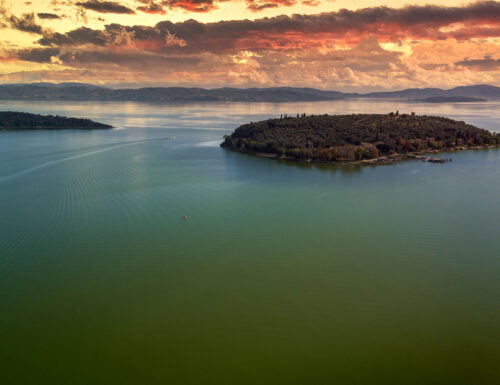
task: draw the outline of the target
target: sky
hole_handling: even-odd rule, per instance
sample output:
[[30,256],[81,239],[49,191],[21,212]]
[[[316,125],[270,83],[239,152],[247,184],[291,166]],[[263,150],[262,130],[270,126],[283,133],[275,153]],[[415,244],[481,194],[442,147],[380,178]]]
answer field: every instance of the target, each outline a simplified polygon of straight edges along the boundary
[[80,82],[117,87],[176,86],[211,88],[226,87],[261,87],[286,86],[360,92],[429,87],[450,88],[463,85],[482,84],[500,85],[500,1],[480,1],[468,2],[445,0],[403,2],[392,0],[41,0],[0,0],[0,83],[55,82]]

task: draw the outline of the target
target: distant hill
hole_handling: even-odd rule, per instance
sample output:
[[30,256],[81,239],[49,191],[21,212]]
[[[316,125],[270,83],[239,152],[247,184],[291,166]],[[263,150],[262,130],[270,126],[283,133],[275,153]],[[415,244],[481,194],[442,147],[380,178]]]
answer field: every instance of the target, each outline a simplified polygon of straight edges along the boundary
[[115,89],[79,83],[63,83],[59,84],[45,83],[35,83],[33,84],[18,84],[0,85],[0,100],[49,100],[53,101],[62,100],[85,101],[124,101],[174,103],[197,102],[283,102],[306,101],[323,101],[353,98],[386,98],[423,99],[433,97],[454,97],[492,99],[500,99],[500,87],[482,85],[458,87],[448,90],[436,88],[408,89],[400,91],[382,92],[376,92],[364,94],[319,90],[311,88],[278,87],[268,88],[221,88],[215,89],[172,87],[153,87],[134,89]]
[[473,86],[463,86],[445,90],[437,88],[408,89],[400,91],[386,92],[377,92],[365,94],[356,94],[360,97],[375,98],[399,98],[422,99],[433,97],[463,97],[487,99],[500,99],[500,87],[498,87],[487,85],[475,85]]
[[112,128],[112,126],[100,123],[87,119],[72,118],[49,115],[42,115],[20,112],[4,111],[0,111],[0,131],[8,131],[31,130],[37,129],[46,130],[77,129],[107,129]]
[[458,96],[433,96],[435,97],[430,97],[422,99],[418,99],[410,100],[415,102],[438,103],[448,103],[471,102],[483,102],[487,101],[487,99],[479,98],[468,97]]
[[252,88],[248,89],[228,88],[213,89],[170,87],[157,87],[134,89],[113,89],[88,85],[81,85],[75,84],[67,85],[28,84],[24,85],[8,85],[0,86],[0,100],[52,100],[97,101],[136,101],[177,103],[192,102],[273,102],[308,101],[335,100],[344,98],[345,94],[334,91],[324,91],[308,88],[292,88],[288,87],[276,88]]

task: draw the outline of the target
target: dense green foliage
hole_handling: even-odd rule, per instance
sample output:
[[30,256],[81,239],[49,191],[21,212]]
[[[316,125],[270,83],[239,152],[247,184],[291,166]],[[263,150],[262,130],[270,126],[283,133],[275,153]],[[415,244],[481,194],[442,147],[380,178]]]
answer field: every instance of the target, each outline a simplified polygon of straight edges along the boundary
[[20,112],[0,111],[0,130],[20,130],[43,129],[53,130],[64,129],[103,129],[112,128],[111,126],[86,119],[72,118],[48,115],[48,116]]
[[441,117],[429,116],[402,115],[390,113],[385,115],[375,114],[302,116],[295,118],[288,117],[257,122],[243,125],[236,129],[232,135],[226,136],[222,146],[245,152],[265,152],[293,158],[314,159],[322,161],[370,159],[385,155],[411,153],[429,150],[443,149],[461,146],[480,146],[500,144],[500,136],[465,123]]

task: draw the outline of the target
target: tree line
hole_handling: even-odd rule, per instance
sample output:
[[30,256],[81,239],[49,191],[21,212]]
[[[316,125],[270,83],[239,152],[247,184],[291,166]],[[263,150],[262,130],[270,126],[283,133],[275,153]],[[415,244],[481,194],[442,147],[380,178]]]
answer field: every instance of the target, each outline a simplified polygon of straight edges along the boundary
[[93,121],[89,119],[72,118],[49,115],[41,115],[21,112],[3,111],[5,112],[0,111],[0,130],[13,130],[36,129],[48,129],[52,130],[61,129],[96,129],[111,128],[111,126]]
[[315,159],[325,161],[371,159],[386,155],[418,152],[451,148],[459,146],[477,146],[500,145],[500,136],[460,121],[434,116],[420,116],[395,113],[387,114],[317,115],[306,116],[299,113],[297,117],[280,116],[280,118],[251,123],[240,126],[232,134],[225,137],[222,146],[245,152],[262,152],[302,159]]

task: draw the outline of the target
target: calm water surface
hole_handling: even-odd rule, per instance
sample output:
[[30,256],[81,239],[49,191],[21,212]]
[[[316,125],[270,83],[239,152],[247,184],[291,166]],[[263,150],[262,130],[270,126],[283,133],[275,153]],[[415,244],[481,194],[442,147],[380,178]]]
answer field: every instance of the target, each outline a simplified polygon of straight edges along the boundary
[[218,147],[222,137],[240,124],[287,113],[415,112],[444,115],[500,132],[500,103],[412,105],[400,102],[363,100],[319,103],[261,104],[200,104],[173,106],[123,103],[58,103],[0,102],[0,109],[89,117],[118,127],[112,131],[0,132],[0,384],[158,384],[347,385],[500,384],[500,150],[453,153],[453,162],[440,165],[410,161],[391,166],[367,167],[324,167],[289,164],[224,151]]

